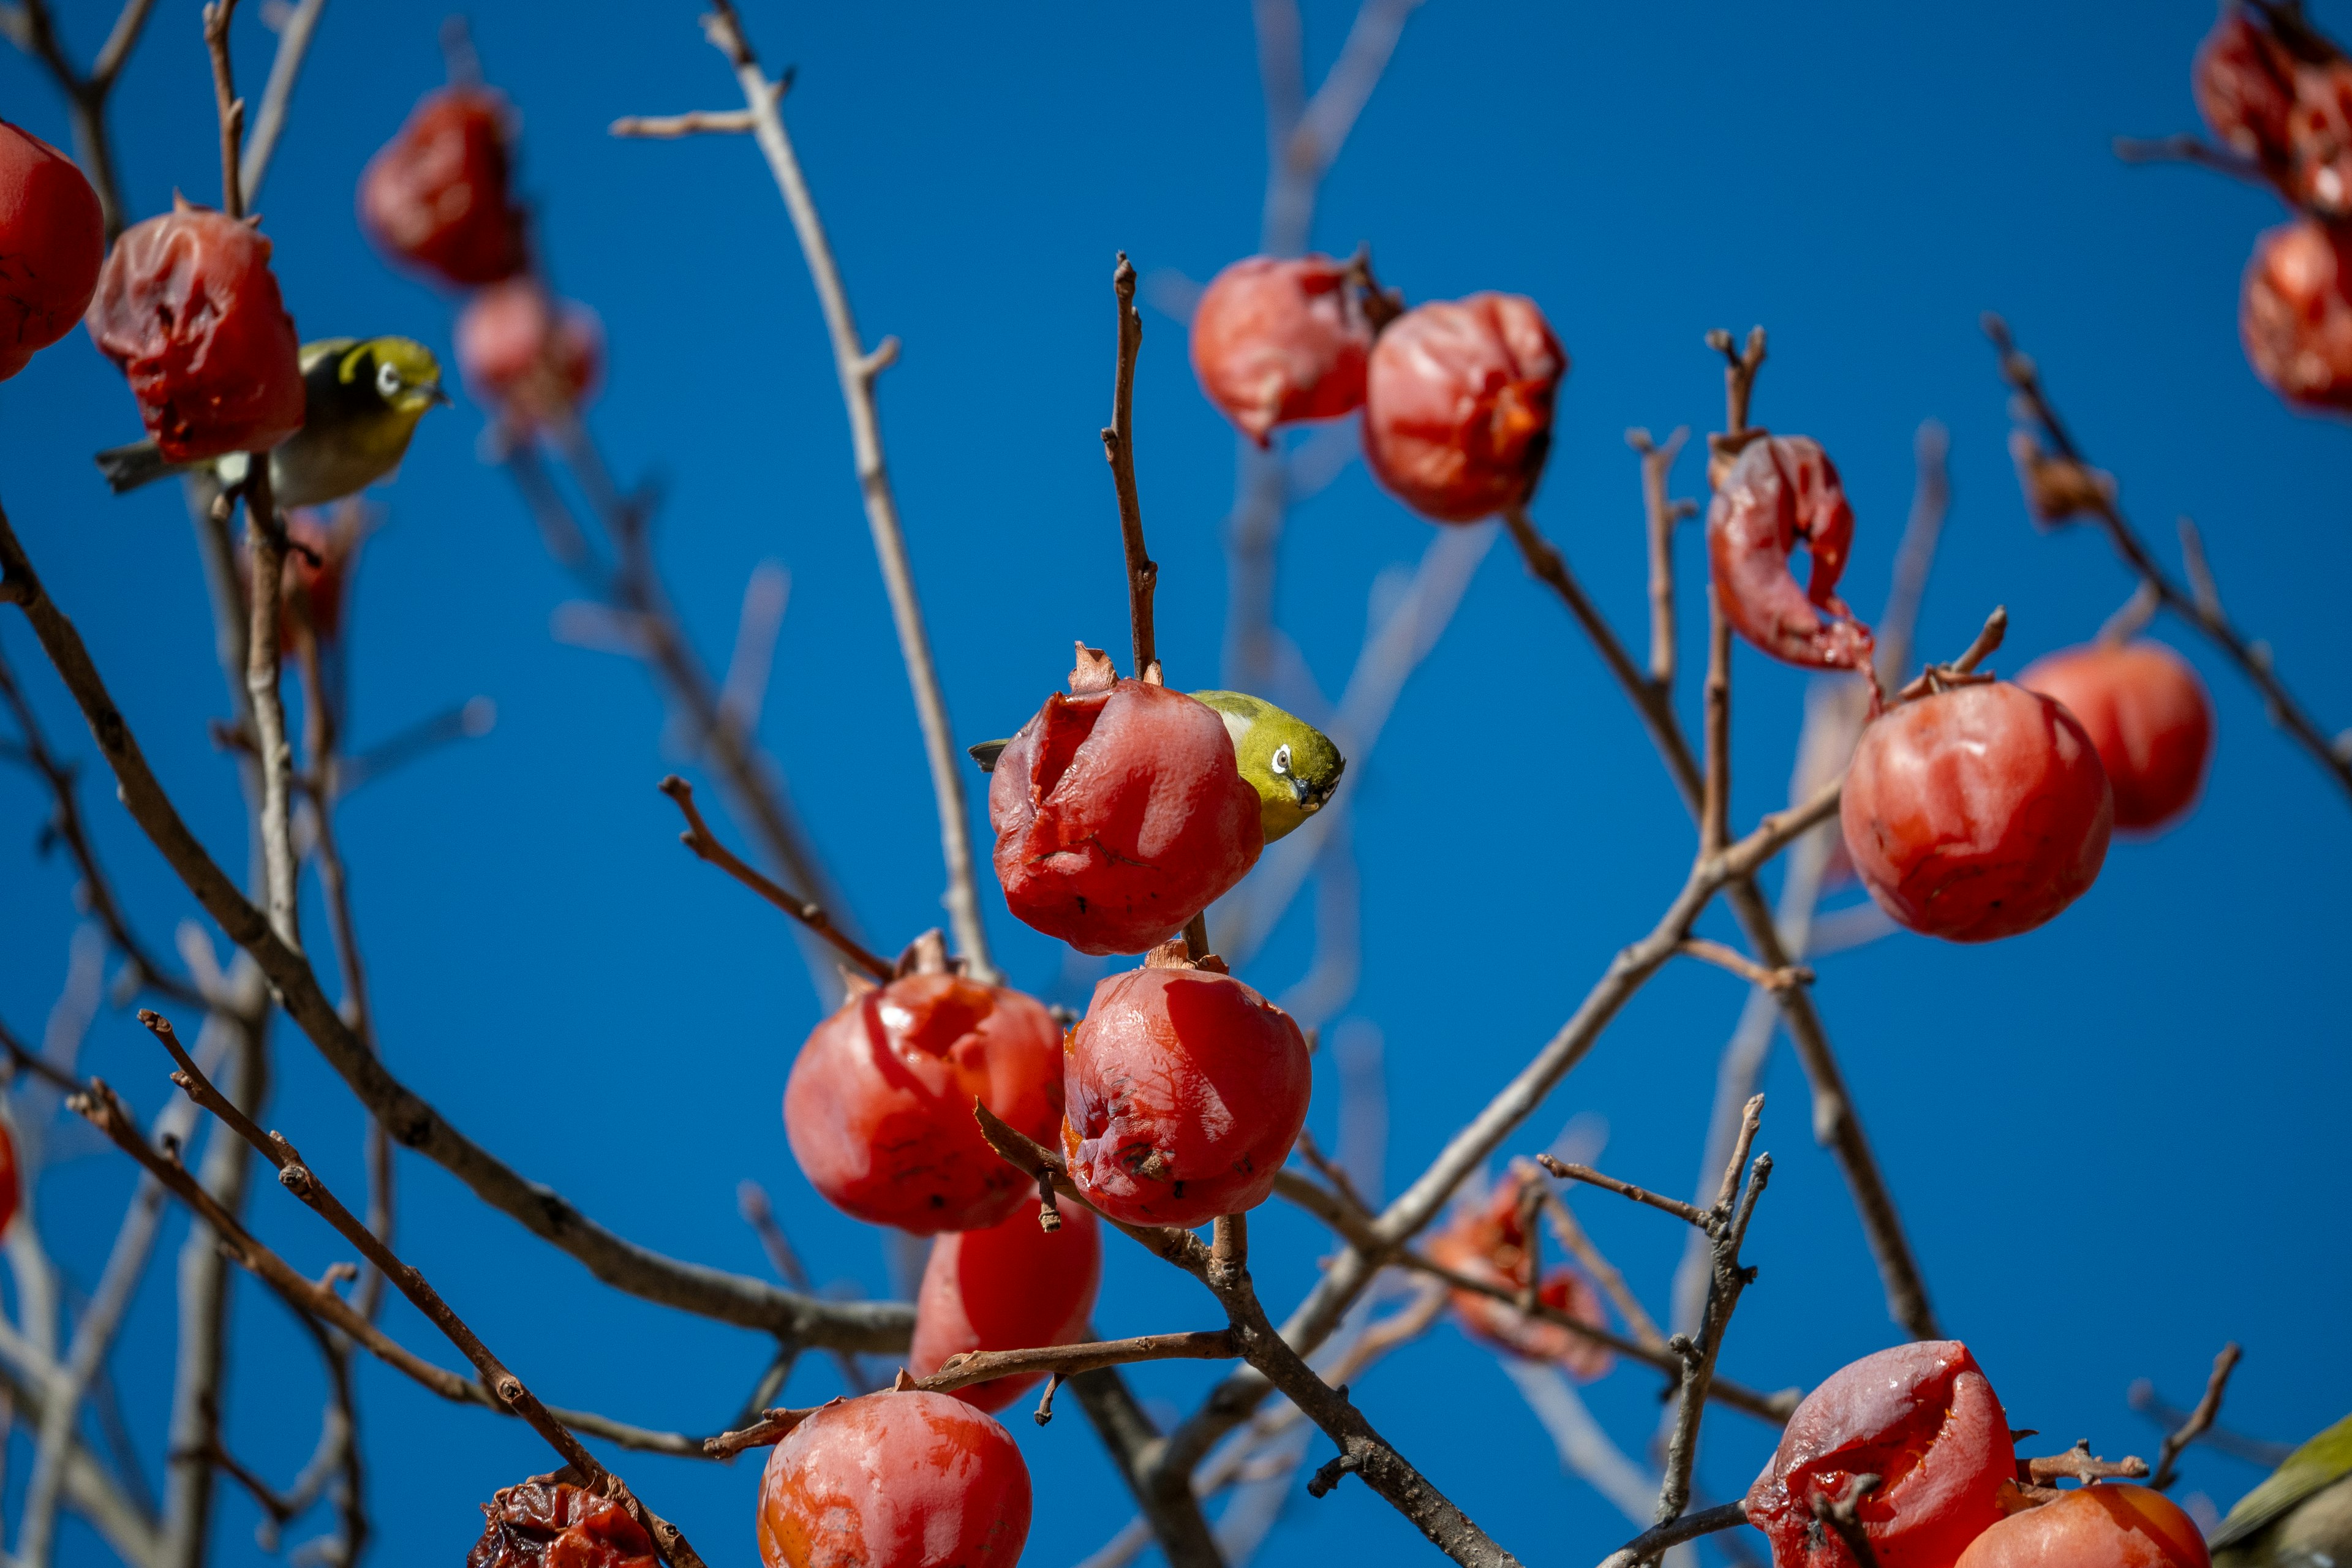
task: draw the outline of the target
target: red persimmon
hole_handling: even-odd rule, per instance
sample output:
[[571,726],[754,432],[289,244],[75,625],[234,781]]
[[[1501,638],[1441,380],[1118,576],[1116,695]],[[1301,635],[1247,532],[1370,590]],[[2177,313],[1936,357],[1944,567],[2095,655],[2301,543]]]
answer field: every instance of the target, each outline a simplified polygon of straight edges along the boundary
[[1265,1198],[1305,1121],[1312,1076],[1305,1039],[1290,1016],[1237,979],[1205,968],[1152,967],[1115,974],[1098,983],[1087,1015],[1069,1037],[1065,1073],[1066,1108],[1060,1135],[1072,1178],[1091,1203],[1113,1218],[1130,1224],[1191,1227],[1255,1206]]
[[62,338],[82,316],[93,294],[105,252],[104,226],[99,199],[75,164],[53,146],[14,125],[0,121],[0,381],[21,372],[34,353]]
[[2188,810],[2200,792],[2212,748],[2214,713],[2202,680],[2184,658],[2162,643],[2143,639],[2126,644],[2094,644],[2045,656],[2020,674],[2017,684],[2058,700],[2078,721],[2094,743],[2114,792],[2114,823],[2118,829],[2156,830],[2167,826]]
[[2252,367],[2265,384],[2289,402],[2313,408],[2352,409],[2352,260],[2345,240],[2322,225],[2305,218],[2262,234],[2243,279],[2240,321],[2242,342]]
[[358,188],[362,225],[382,250],[454,285],[467,287],[499,282],[523,270],[528,260],[523,216],[511,201],[507,105],[501,96],[482,88],[455,87],[430,92],[419,102],[397,134],[367,163]]
[[[942,1235],[933,1244],[918,1292],[915,1324],[907,1365],[915,1378],[928,1378],[950,1356],[967,1352],[1014,1350],[1085,1342],[1099,1281],[1101,1252],[1098,1226],[1092,1213],[1075,1204],[1058,1205],[1062,1225],[1051,1233],[1040,1228],[1038,1202],[1033,1197],[1005,1220],[988,1227]],[[1041,1373],[997,1378],[953,1390],[954,1396],[989,1412],[1002,1409],[1040,1381]]]
[[2105,858],[2114,818],[2112,792],[2092,741],[2076,719],[2056,701],[2003,681],[1985,681],[1941,690],[1890,710],[1865,728],[1850,767],[1842,800],[1843,842],[1869,893],[1888,914],[1909,929],[1958,942],[1988,941],[2028,931],[2053,918],[2091,887]]
[[573,411],[592,395],[603,370],[603,333],[595,314],[582,304],[551,301],[536,279],[518,277],[482,289],[470,298],[456,328],[456,345],[462,374],[477,400],[498,412],[510,426],[528,428]]
[[101,271],[86,322],[98,347],[126,374],[150,436],[166,460],[177,463],[270,449],[302,427],[306,401],[296,331],[269,267],[270,242],[244,222],[183,203],[173,211],[131,226],[119,237]]
[[2234,6],[2226,8],[2198,50],[2192,70],[2192,89],[2198,108],[2215,135],[2233,151],[2258,161],[2275,174],[2284,170],[2287,153],[2289,120],[2294,107],[2295,60],[2280,40],[2247,11]]
[[1322,254],[1290,259],[1259,256],[1239,260],[1222,270],[1201,295],[1191,324],[1191,355],[1205,395],[1240,429],[1264,447],[1275,425],[1341,416],[1362,405],[1372,333],[1369,322],[1350,293],[1347,266]]
[[[1612,1352],[1558,1323],[1526,1315],[1507,1304],[1480,1293],[1456,1289],[1450,1292],[1448,1305],[1465,1331],[1488,1345],[1525,1358],[1556,1363],[1582,1382],[1606,1375],[1615,1360]],[[1499,1183],[1486,1203],[1468,1211],[1431,1239],[1427,1249],[1433,1260],[1453,1270],[1496,1286],[1521,1289],[1527,1278],[1528,1239],[1521,1221],[1516,1184]],[[1580,1273],[1563,1266],[1545,1272],[1537,1298],[1544,1305],[1597,1327],[1606,1326],[1606,1313],[1597,1290]]]
[[[1717,489],[1708,514],[1707,535],[1713,582],[1730,624],[1753,646],[1785,662],[1813,668],[1864,668],[1874,652],[1872,634],[1834,593],[1850,549],[1854,520],[1836,468],[1818,443],[1807,437],[1765,437],[1752,440],[1734,460]],[[1811,557],[1809,587],[1799,588],[1790,567],[1790,552],[1801,541]]]
[[2230,6],[2199,49],[2192,83],[2200,111],[2223,142],[2255,162],[2289,204],[2332,219],[2352,215],[2352,64],[2299,17]]
[[1556,389],[1569,368],[1569,358],[1534,302],[1519,296],[1480,292],[1463,300],[1423,303],[1390,323],[1374,344],[1368,367],[1362,443],[1369,468],[1386,489],[1423,516],[1440,522],[1467,523],[1525,502],[1532,495],[1549,451]]
[[761,1478],[756,1537],[764,1568],[1014,1568],[1025,1542],[1032,1509],[1031,1481],[1024,1461],[1009,1434],[987,1414],[953,1396],[910,1390],[884,1392],[829,1404],[803,1420],[772,1451]]
[[2002,1489],[2014,1482],[2016,1464],[2011,1431],[1990,1386],[1963,1343],[1923,1341],[1891,1348],[1848,1364],[1808,1394],[1794,1413],[1773,1456],[1744,1500],[1747,1517],[1770,1539],[1774,1568],[1854,1568],[1853,1557],[1836,1533],[1819,1528],[1811,1509],[1815,1496],[1841,1499],[1852,1477],[1874,1473],[1882,1482],[1859,1500],[1856,1511],[1881,1568],[1948,1568],[1969,1542],[2003,1517]]
[[535,1479],[499,1490],[483,1510],[489,1520],[482,1536],[467,1556],[467,1568],[660,1568],[647,1531],[618,1503],[572,1484]]
[[945,974],[918,973],[856,995],[813,1031],[793,1064],[783,1100],[784,1123],[794,1156],[817,1192],[856,1219],[921,1234],[991,1226],[1013,1214],[1034,1185],[988,1147],[972,1115],[976,1099],[1009,1124],[1040,1142],[1051,1142],[1062,1109],[1061,1032],[1044,1007],[1026,994]]
[[2001,1520],[1979,1535],[1959,1557],[1956,1568],[2210,1568],[2209,1551],[2193,1520],[2162,1495],[2141,1486],[2101,1484],[2067,1491],[2055,1500]]
[[1055,692],[1006,747],[992,771],[988,805],[997,838],[992,860],[1012,911],[1024,922],[1087,953],[1140,952],[1171,937],[1249,871],[1264,847],[1259,796],[1238,772],[1231,736],[1218,712],[1188,696],[1136,679],[1112,680],[1099,652],[1082,648],[1068,698]]

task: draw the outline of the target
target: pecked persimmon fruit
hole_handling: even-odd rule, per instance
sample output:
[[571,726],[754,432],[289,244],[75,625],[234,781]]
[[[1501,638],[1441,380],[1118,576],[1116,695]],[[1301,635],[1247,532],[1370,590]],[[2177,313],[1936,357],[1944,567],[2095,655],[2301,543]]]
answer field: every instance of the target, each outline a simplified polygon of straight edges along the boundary
[[604,346],[601,325],[589,308],[571,301],[554,302],[536,279],[517,277],[479,290],[467,302],[456,328],[456,346],[462,374],[477,400],[498,413],[511,426],[530,428],[572,412],[591,397],[601,377]]
[[988,1147],[973,1118],[974,1100],[1038,1142],[1051,1142],[1062,1109],[1061,1032],[1044,1006],[1024,994],[947,974],[916,973],[854,996],[812,1032],[792,1068],[783,1100],[784,1123],[793,1155],[818,1193],[856,1219],[921,1234],[989,1226],[1013,1214],[1034,1185]]
[[1129,1224],[1191,1227],[1255,1206],[1266,1197],[1304,1123],[1312,1085],[1306,1041],[1293,1019],[1246,984],[1213,969],[1171,966],[1127,971],[1101,981],[1066,1048],[1066,1110],[1060,1138],[1072,1177],[1088,1201],[1113,1218]]
[[0,381],[21,372],[34,353],[64,337],[81,318],[92,297],[106,250],[101,210],[97,196],[76,165],[56,148],[16,126],[0,120]]
[[[1000,1351],[1084,1342],[1100,1280],[1100,1230],[1092,1213],[1075,1204],[1059,1205],[1059,1229],[1047,1233],[1039,1226],[1039,1203],[1034,1196],[1006,1219],[992,1226],[941,1236],[934,1242],[919,1289],[908,1369],[918,1379],[929,1377],[949,1357],[964,1352]],[[1040,1373],[971,1384],[952,1391],[953,1396],[989,1412],[1002,1409],[1040,1381]]]
[[2055,1500],[2011,1516],[1987,1528],[1959,1556],[1956,1568],[2210,1568],[2209,1551],[2193,1520],[2161,1494],[2138,1486],[2100,1484],[2066,1491]]
[[2091,887],[2105,858],[2114,820],[2113,795],[2094,743],[2078,721],[2056,701],[2007,682],[1990,680],[1947,689],[1890,709],[1864,728],[1847,774],[1841,807],[1844,844],[1867,891],[1892,918],[1912,930],[1958,942],[1990,941],[2032,930],[2053,918]]
[[[1606,1374],[1615,1362],[1613,1352],[1559,1324],[1528,1315],[1489,1296],[1457,1289],[1449,1292],[1448,1306],[1465,1331],[1486,1344],[1524,1358],[1558,1364],[1580,1381],[1591,1382]],[[1525,1283],[1528,1241],[1520,1219],[1516,1184],[1500,1182],[1486,1202],[1466,1211],[1431,1239],[1427,1250],[1433,1260],[1453,1270],[1497,1286],[1517,1289]],[[1606,1312],[1597,1290],[1580,1272],[1563,1266],[1546,1271],[1537,1291],[1540,1303],[1597,1327],[1606,1327]]]
[[1241,430],[1263,447],[1276,425],[1342,416],[1362,406],[1372,334],[1369,321],[1351,294],[1346,265],[1320,254],[1288,259],[1258,255],[1233,263],[1214,278],[1197,301],[1191,325],[1191,356],[1205,395]]
[[461,288],[496,283],[525,270],[528,258],[523,216],[511,201],[507,101],[483,88],[452,87],[426,94],[395,136],[371,159],[360,179],[359,210],[362,226],[379,247],[392,257]]
[[1368,367],[1362,430],[1365,458],[1376,479],[1404,503],[1433,521],[1470,523],[1529,500],[1549,453],[1556,390],[1570,361],[1539,310],[1524,297],[1490,292],[1417,306],[1387,325],[1373,346]]
[[1069,697],[1056,692],[1005,747],[992,769],[988,806],[997,838],[992,860],[1012,912],[1029,925],[1090,954],[1141,952],[1171,936],[1250,870],[1264,847],[1259,795],[1238,771],[1231,734],[1219,712],[1189,696],[1134,679],[1113,680],[1099,651],[1082,648]]
[[[1873,657],[1873,636],[1834,593],[1846,563],[1854,521],[1838,471],[1818,443],[1807,437],[1763,437],[1751,441],[1732,462],[1708,510],[1707,538],[1713,582],[1730,624],[1752,645],[1784,662],[1812,668],[1865,668]],[[1792,549],[1801,541],[1811,558],[1809,586],[1800,588],[1789,566]]]
[[2214,721],[2210,697],[2193,668],[2174,650],[2154,640],[2141,639],[2126,644],[2096,643],[2045,656],[2019,675],[2018,685],[2058,700],[2080,723],[2097,751],[2114,794],[2114,825],[2120,829],[2155,832],[2173,823],[2192,805],[2201,787],[2211,752]]
[[2305,218],[2264,232],[2259,238],[2242,283],[2240,328],[2243,349],[2259,379],[2288,402],[2315,409],[2352,410],[2352,253],[2346,239],[2326,226]]
[[761,1483],[756,1539],[764,1568],[1014,1568],[1025,1542],[1032,1509],[1031,1479],[1011,1435],[989,1415],[951,1395],[908,1390],[883,1392],[826,1405],[801,1423],[771,1452]]
[[182,463],[272,448],[302,427],[306,404],[297,334],[269,267],[271,243],[247,223],[183,203],[173,210],[124,230],[103,265],[86,321],[94,342],[127,376],[146,428],[166,462]]
[[467,1568],[660,1568],[649,1534],[619,1503],[573,1484],[534,1479],[499,1490],[483,1510],[488,1520],[483,1535],[467,1555]]
[[1744,1500],[1747,1518],[1770,1540],[1774,1568],[1854,1568],[1853,1556],[1834,1532],[1819,1528],[1811,1506],[1816,1494],[1840,1499],[1853,1477],[1874,1473],[1882,1482],[1858,1500],[1857,1513],[1881,1568],[1948,1568],[1969,1542],[2003,1517],[2002,1490],[2014,1482],[2016,1464],[2011,1430],[1990,1386],[1963,1343],[1919,1341],[1876,1352],[1842,1368],[1807,1395],[1795,1411],[1772,1458]]

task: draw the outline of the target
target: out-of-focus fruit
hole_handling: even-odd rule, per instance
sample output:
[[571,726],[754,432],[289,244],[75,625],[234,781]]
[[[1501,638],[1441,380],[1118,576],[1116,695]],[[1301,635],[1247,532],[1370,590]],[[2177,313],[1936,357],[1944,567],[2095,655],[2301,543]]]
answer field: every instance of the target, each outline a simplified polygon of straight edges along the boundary
[[[993,1226],[940,1236],[933,1244],[918,1292],[915,1324],[907,1365],[915,1378],[928,1378],[950,1356],[967,1352],[1015,1350],[1085,1342],[1099,1281],[1101,1250],[1098,1226],[1092,1213],[1075,1204],[1058,1205],[1062,1224],[1051,1233],[1041,1228],[1034,1197]],[[975,1383],[952,1391],[955,1396],[989,1412],[1003,1409],[1040,1380],[1040,1373]]]
[[921,1234],[989,1226],[1014,1213],[1034,1185],[988,1147],[973,1117],[974,1100],[1037,1142],[1051,1143],[1062,1110],[1061,1032],[1044,1007],[1026,994],[945,974],[917,973],[855,996],[814,1030],[793,1066],[783,1101],[784,1123],[795,1159],[818,1193],[856,1219]]
[[56,148],[14,125],[0,121],[0,381],[16,375],[37,352],[61,339],[82,316],[92,297],[105,252],[104,228],[99,199],[75,164]]
[[1197,301],[1191,326],[1191,358],[1205,395],[1236,426],[1264,447],[1276,425],[1342,416],[1364,404],[1367,361],[1372,340],[1370,325],[1351,295],[1346,266],[1323,255],[1293,259],[1253,256],[1224,268]]
[[2201,679],[2184,658],[2162,643],[2142,638],[2127,644],[2096,643],[2045,656],[2019,675],[2018,685],[2060,701],[2084,729],[2097,751],[2114,794],[2114,822],[2116,828],[2152,831],[2167,826],[2189,808],[2200,789],[2211,752],[2214,719],[2210,699]]
[[1938,691],[1891,709],[1865,728],[1848,773],[1842,801],[1843,838],[1872,898],[1895,920],[1913,930],[1958,942],[1989,941],[2030,931],[2052,919],[2092,886],[2104,861],[2114,820],[2113,795],[2092,740],[2074,716],[2053,700],[2003,681],[1981,681]]
[[523,214],[511,202],[507,104],[499,95],[481,88],[451,87],[426,94],[394,137],[369,161],[359,184],[359,209],[362,225],[380,249],[460,288],[495,283],[524,270],[528,260]]
[[1963,1343],[1923,1341],[1897,1346],[1851,1363],[1814,1389],[1797,1407],[1773,1456],[1744,1500],[1747,1517],[1770,1539],[1774,1568],[1854,1568],[1853,1559],[1835,1532],[1820,1528],[1811,1508],[1816,1495],[1840,1500],[1853,1477],[1874,1473],[1882,1482],[1857,1502],[1858,1516],[1881,1568],[1948,1568],[1970,1542],[2003,1517],[2002,1491],[2015,1481],[2015,1458],[2010,1428],[1992,1390]]
[[2294,108],[2295,60],[2284,46],[2245,9],[2227,6],[2199,48],[2192,68],[2192,90],[2200,111],[2217,137],[2230,148],[2276,173],[2285,165],[2290,115]]
[[271,244],[250,226],[215,212],[182,204],[175,210],[133,226],[118,238],[102,268],[86,321],[94,342],[127,376],[146,429],[167,462],[187,462],[271,448],[302,427],[306,404],[297,334],[268,265]]
[[1073,1179],[1090,1202],[1111,1217],[1129,1224],[1191,1227],[1255,1206],[1266,1197],[1305,1121],[1312,1083],[1306,1040],[1292,1018],[1244,983],[1209,968],[1149,967],[1112,975],[1097,984],[1087,1013],[1068,1038],[1065,1079],[1066,1107],[1060,1137]]
[[2263,382],[2288,402],[2313,408],[2352,410],[2352,260],[2345,240],[2320,224],[2304,219],[2265,232],[2259,239],[2243,280],[2240,322],[2242,341],[2250,363]]
[[[1465,1213],[1430,1240],[1427,1250],[1433,1260],[1453,1270],[1497,1286],[1518,1289],[1526,1285],[1528,1241],[1521,1221],[1516,1184],[1499,1182],[1486,1203]],[[1556,1363],[1582,1382],[1603,1376],[1614,1363],[1613,1352],[1561,1325],[1528,1315],[1503,1302],[1475,1292],[1456,1289],[1450,1292],[1448,1305],[1465,1332],[1494,1347],[1525,1358]],[[1596,1289],[1580,1272],[1563,1266],[1547,1271],[1537,1291],[1540,1303],[1597,1327],[1606,1327],[1606,1311]]]
[[1956,1568],[2209,1568],[2208,1549],[2193,1520],[2162,1495],[2144,1487],[2101,1483],[2065,1492],[2057,1500],[2003,1519],[1979,1534],[1959,1557]]
[[296,646],[297,617],[304,618],[320,645],[333,643],[340,630],[354,531],[331,528],[308,510],[289,512],[285,518],[286,533],[295,546],[285,552],[282,581],[284,605],[280,617],[281,652],[291,653]]
[[2191,83],[2200,110],[2221,142],[2253,161],[2288,203],[2334,220],[2352,215],[2352,64],[2302,17],[2284,9],[2266,16],[2249,7],[2229,5],[2198,52]]
[[1481,292],[1461,300],[1421,304],[1389,324],[1373,346],[1368,370],[1363,422],[1364,458],[1377,479],[1407,505],[1432,521],[1466,524],[1527,501],[1533,493],[1549,450],[1557,386],[1569,369],[1569,358],[1534,302],[1519,296]]
[[[1751,441],[1731,464],[1709,507],[1707,535],[1713,582],[1731,626],[1756,647],[1788,663],[1813,668],[1867,668],[1873,654],[1873,637],[1834,592],[1850,549],[1854,520],[1836,468],[1818,443],[1807,437],[1762,437]],[[1810,586],[1800,589],[1789,566],[1791,551],[1802,541],[1811,558]]]
[[619,1504],[573,1484],[535,1479],[499,1490],[483,1510],[489,1520],[482,1536],[467,1555],[467,1568],[660,1568],[647,1531]]
[[469,300],[455,331],[457,359],[470,393],[513,427],[530,428],[575,411],[592,397],[601,377],[604,339],[598,318],[587,307],[570,301],[553,302],[535,279],[516,278],[482,289]]
[[829,1404],[803,1420],[772,1452],[761,1477],[756,1536],[764,1568],[1014,1568],[1025,1542],[1032,1509],[1031,1479],[1017,1446],[997,1421],[962,1399],[919,1391],[889,1391]]
[[1113,680],[1100,652],[1081,647],[1070,697],[1055,692],[1004,749],[992,770],[988,805],[997,838],[992,860],[1013,913],[1032,926],[1087,953],[1140,952],[1167,939],[1239,880],[1256,861],[1264,843],[1258,795],[1238,771],[1233,741],[1220,714],[1189,696],[1135,679]]

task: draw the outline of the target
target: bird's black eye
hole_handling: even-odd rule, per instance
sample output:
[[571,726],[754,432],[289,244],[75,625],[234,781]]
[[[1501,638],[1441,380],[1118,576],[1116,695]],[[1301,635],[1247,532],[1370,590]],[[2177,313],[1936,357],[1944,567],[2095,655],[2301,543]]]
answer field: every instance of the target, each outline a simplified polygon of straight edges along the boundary
[[376,382],[380,394],[388,398],[397,394],[401,388],[402,382],[399,371],[394,364],[387,363],[379,366]]
[[1278,775],[1288,775],[1291,766],[1291,749],[1289,743],[1286,742],[1278,747],[1272,759],[1270,765],[1272,772]]

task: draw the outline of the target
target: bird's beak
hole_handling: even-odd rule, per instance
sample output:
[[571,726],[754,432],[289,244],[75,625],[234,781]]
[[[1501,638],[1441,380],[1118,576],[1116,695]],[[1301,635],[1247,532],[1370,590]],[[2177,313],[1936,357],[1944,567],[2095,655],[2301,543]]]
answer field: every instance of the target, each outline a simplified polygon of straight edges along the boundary
[[1318,809],[1322,804],[1320,796],[1302,779],[1293,776],[1288,781],[1297,804],[1301,810],[1310,814]]
[[433,404],[445,406],[453,405],[453,400],[437,382],[425,389]]

